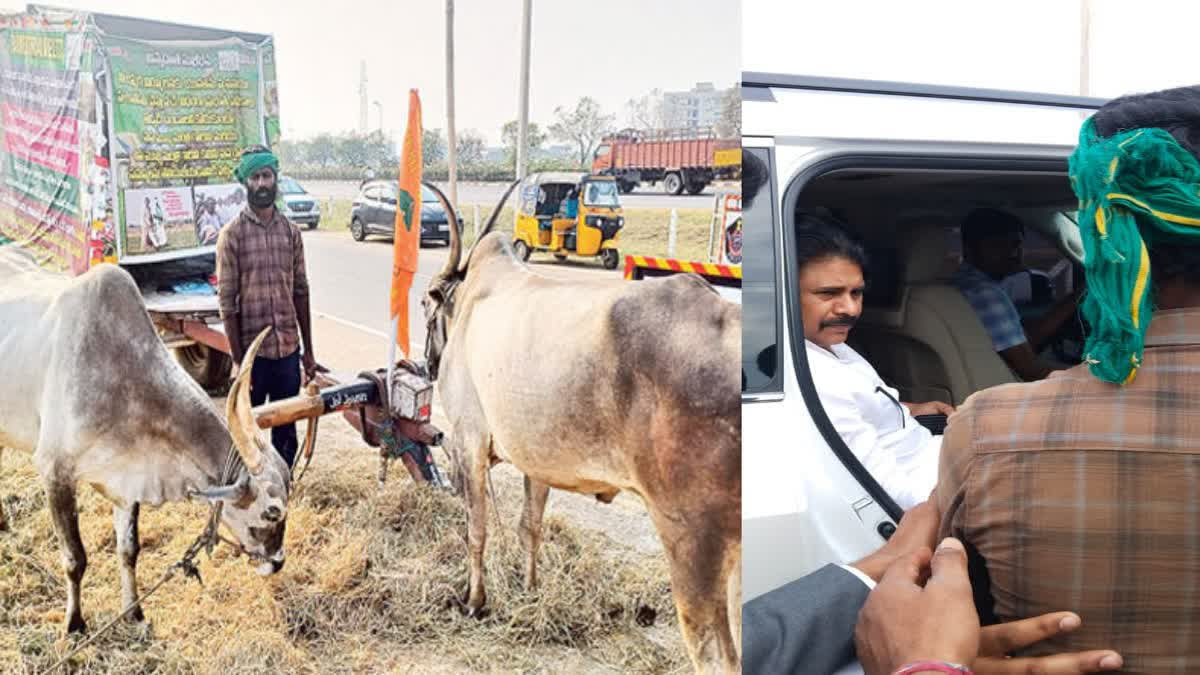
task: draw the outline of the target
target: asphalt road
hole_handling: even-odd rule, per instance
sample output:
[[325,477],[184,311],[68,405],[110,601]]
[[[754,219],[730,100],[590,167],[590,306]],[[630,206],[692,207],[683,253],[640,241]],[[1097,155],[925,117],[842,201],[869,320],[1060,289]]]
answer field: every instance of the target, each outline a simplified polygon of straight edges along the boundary
[[[715,190],[714,186],[710,186],[702,193],[694,196],[683,194],[678,196],[668,195],[663,192],[661,184],[653,186],[643,185],[630,195],[620,195],[623,206],[633,208],[691,208],[712,209]],[[497,203],[508,185],[500,183],[460,183],[458,187],[458,202],[463,205],[476,204],[483,206],[490,206]],[[305,188],[320,199],[353,199],[357,194],[359,181],[314,181],[301,181]],[[728,189],[736,188],[737,183],[726,183]],[[446,183],[436,182],[439,187],[446,189]]]
[[[386,338],[390,335],[389,311],[392,253],[392,241],[374,236],[361,243],[354,241],[347,230],[322,230],[304,231],[306,264],[310,285],[311,311],[318,316]],[[434,246],[421,248],[417,271],[409,295],[409,318],[410,344],[419,355],[424,350],[425,326],[420,301],[432,277],[440,271],[447,259],[449,247]],[[566,279],[578,279],[601,274],[620,279],[621,270],[609,271],[603,269],[598,260],[582,261],[571,260],[561,263],[544,254],[535,254],[529,261],[542,273]]]

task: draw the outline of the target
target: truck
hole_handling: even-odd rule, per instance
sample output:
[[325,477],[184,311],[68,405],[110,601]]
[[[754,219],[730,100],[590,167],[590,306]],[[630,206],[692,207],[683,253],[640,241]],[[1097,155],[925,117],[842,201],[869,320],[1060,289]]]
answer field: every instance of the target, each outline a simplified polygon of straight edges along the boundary
[[219,319],[215,289],[215,246],[221,225],[230,221],[246,203],[245,190],[232,176],[242,149],[251,144],[275,145],[281,134],[273,36],[192,26],[30,4],[24,11],[0,14],[0,241],[25,248],[47,269],[78,276],[101,262],[119,264],[134,276],[164,340],[195,379],[209,389],[226,384],[232,364]]
[[711,128],[685,128],[662,130],[639,130],[629,129],[604,137],[594,153],[591,173],[615,176],[622,192],[628,194],[644,181],[652,185],[661,181],[667,194],[680,195],[684,190],[693,195],[698,194],[715,180],[736,180],[740,178],[741,162],[741,147],[739,138],[722,138]]

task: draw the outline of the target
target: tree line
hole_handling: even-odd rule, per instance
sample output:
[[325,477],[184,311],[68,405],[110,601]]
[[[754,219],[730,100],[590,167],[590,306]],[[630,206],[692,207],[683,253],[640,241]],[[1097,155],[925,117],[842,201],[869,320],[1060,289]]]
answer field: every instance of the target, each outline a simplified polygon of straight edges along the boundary
[[[285,172],[300,178],[360,180],[368,175],[383,175],[397,167],[399,146],[393,135],[377,130],[365,134],[353,132],[339,134],[323,133],[304,140],[282,140],[277,148]],[[616,115],[605,113],[599,103],[590,97],[583,97],[572,107],[558,106],[554,112],[554,121],[545,127],[534,122],[527,124],[526,153],[529,171],[570,170],[588,170],[593,152],[603,137],[617,130]],[[511,179],[515,172],[518,122],[513,119],[502,126],[501,135],[504,158],[499,161],[488,161],[486,139],[479,131],[469,129],[459,131],[456,138],[458,177],[463,180],[495,181]],[[680,126],[682,121],[665,116],[661,93],[656,90],[646,96],[626,102],[626,128],[647,129]],[[448,143],[442,129],[423,129],[422,151],[425,176],[435,181],[448,178]],[[716,127],[717,134],[733,137],[740,133],[740,98],[735,87],[724,94],[720,123]],[[551,140],[563,142],[573,148],[569,157],[547,156],[544,151]]]

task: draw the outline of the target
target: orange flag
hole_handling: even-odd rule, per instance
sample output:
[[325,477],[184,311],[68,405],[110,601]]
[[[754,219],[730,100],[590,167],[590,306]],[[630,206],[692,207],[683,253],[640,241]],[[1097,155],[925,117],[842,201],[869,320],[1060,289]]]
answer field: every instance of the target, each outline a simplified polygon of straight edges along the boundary
[[417,89],[410,91],[408,123],[403,143],[399,176],[399,188],[394,225],[394,250],[390,307],[390,317],[394,323],[396,343],[407,357],[409,352],[408,295],[417,267],[421,224],[422,134],[420,101]]

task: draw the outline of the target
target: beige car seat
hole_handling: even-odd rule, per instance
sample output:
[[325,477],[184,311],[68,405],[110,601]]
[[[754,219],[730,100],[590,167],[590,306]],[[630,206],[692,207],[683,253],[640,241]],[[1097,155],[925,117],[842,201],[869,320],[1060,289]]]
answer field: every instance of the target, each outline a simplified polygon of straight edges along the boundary
[[873,365],[885,382],[900,390],[901,400],[916,402],[939,400],[958,406],[970,394],[980,389],[1019,380],[994,350],[989,335],[966,299],[948,280],[959,263],[950,255],[949,238],[952,230],[944,226],[922,225],[902,234],[900,248],[899,279],[872,279],[870,283],[898,283],[892,302],[882,305],[865,304],[861,320],[851,333],[851,344]]

